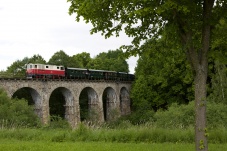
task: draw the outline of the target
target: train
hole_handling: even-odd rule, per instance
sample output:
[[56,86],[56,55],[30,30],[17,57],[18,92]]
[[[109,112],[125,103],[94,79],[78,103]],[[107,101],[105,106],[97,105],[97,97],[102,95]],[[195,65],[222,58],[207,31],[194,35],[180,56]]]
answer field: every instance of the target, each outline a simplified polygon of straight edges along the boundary
[[106,80],[125,81],[133,81],[135,78],[134,74],[130,74],[125,72],[109,71],[105,70],[96,70],[92,69],[80,68],[67,67],[60,65],[38,64],[34,63],[30,63],[25,65],[26,74],[26,78],[29,79],[74,79],[93,80]]

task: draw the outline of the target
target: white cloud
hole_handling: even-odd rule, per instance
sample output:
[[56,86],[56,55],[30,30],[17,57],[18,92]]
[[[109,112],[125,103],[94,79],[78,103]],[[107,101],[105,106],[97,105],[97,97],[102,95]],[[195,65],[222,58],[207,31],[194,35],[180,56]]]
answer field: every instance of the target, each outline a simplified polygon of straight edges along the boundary
[[[63,49],[68,55],[72,55],[86,51],[90,53],[92,57],[103,51],[114,50],[125,44],[130,44],[131,40],[123,32],[119,38],[113,37],[106,39],[99,33],[98,34],[90,35],[90,30],[92,26],[83,22],[76,22],[74,16],[68,16],[68,9],[70,5],[66,0],[9,0],[0,0],[0,70],[5,70],[7,66],[10,66],[15,60],[22,59],[25,57],[30,57],[36,54],[40,54],[47,61],[56,52]],[[130,65],[130,72],[134,72],[134,68],[136,64],[137,58],[132,57],[128,61]]]

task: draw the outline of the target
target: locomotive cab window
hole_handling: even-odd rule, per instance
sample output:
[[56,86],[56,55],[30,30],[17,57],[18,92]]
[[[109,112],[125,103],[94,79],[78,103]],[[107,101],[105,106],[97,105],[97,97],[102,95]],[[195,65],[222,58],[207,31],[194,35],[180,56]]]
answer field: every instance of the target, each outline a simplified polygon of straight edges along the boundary
[[30,65],[30,68],[32,68],[32,65]]
[[64,70],[64,67],[61,67],[61,70]]
[[35,65],[34,68],[37,68],[37,65]]
[[46,68],[49,68],[49,66],[46,66]]

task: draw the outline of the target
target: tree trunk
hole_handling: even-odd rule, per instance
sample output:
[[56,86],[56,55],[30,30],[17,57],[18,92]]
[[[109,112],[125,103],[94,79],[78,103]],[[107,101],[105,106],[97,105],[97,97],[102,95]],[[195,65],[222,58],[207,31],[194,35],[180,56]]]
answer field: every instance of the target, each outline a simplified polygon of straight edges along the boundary
[[208,53],[210,45],[210,41],[211,27],[210,23],[211,19],[212,9],[214,4],[214,0],[204,0],[203,5],[203,15],[202,36],[202,49],[197,51],[199,52],[197,54],[198,60],[193,62],[195,71],[195,139],[196,151],[208,151],[208,147],[207,134],[208,134],[206,124],[206,109],[207,103],[206,98],[207,92],[206,87],[208,68]]
[[195,138],[196,150],[199,151],[207,151],[208,149],[207,135],[206,118],[206,104],[207,106],[206,97],[206,93],[207,93],[206,89],[207,73],[207,69],[206,65],[204,66],[200,65],[199,71],[198,69],[195,76]]

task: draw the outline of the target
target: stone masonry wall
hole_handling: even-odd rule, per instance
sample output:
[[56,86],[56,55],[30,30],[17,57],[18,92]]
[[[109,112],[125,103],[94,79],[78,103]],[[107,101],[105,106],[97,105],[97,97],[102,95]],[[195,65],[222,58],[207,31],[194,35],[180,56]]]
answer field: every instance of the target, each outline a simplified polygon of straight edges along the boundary
[[[105,109],[107,112],[114,108],[121,113],[121,115],[130,114],[130,103],[129,94],[131,87],[131,83],[122,83],[99,81],[77,81],[53,80],[55,81],[50,80],[46,81],[42,80],[14,80],[10,79],[6,80],[0,79],[0,85],[7,93],[9,97],[12,97],[14,93],[18,90],[22,88],[29,88],[35,105],[35,113],[40,117],[43,124],[49,124],[49,100],[52,93],[55,89],[60,88],[63,95],[65,99],[65,117],[68,121],[72,127],[76,127],[80,121],[80,117],[79,96],[83,89],[89,88],[88,95],[90,100],[91,108],[93,107],[95,109],[98,116],[96,120],[101,121],[99,122],[104,122],[103,96],[104,91],[107,90],[107,99],[109,104],[107,104],[108,109]],[[109,113],[107,113],[107,119],[112,119],[109,117]]]

